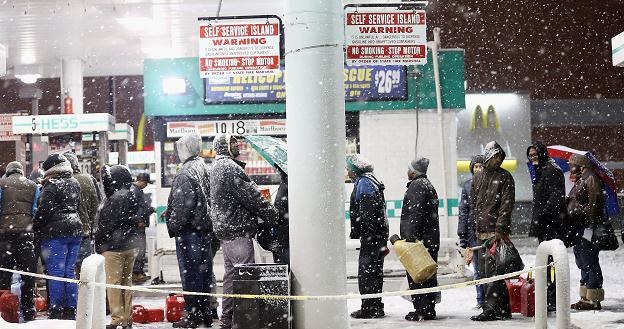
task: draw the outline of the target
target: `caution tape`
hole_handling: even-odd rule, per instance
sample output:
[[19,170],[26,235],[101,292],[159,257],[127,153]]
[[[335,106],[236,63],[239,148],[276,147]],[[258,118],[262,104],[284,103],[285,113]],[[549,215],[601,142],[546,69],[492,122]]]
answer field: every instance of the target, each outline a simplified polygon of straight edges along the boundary
[[446,290],[457,289],[494,282],[519,276],[519,275],[552,266],[555,262],[549,264],[525,269],[502,275],[464,282],[427,288],[370,294],[317,295],[303,296],[236,294],[210,293],[173,290],[164,290],[142,286],[126,286],[94,282],[58,277],[3,268],[0,269],[2,271],[39,278],[78,284],[79,285],[103,286],[107,288],[144,292],[156,294],[173,294],[222,298],[258,299],[303,301],[306,300],[337,300],[360,299],[403,296],[433,293]]

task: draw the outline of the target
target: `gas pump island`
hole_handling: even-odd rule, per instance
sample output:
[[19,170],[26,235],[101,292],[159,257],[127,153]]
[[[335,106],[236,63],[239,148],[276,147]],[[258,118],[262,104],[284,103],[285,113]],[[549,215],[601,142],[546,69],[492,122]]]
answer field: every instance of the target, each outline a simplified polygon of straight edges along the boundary
[[[115,133],[115,118],[111,115],[107,113],[92,113],[90,114],[72,114],[50,115],[22,116],[17,116],[12,118],[12,128],[13,134],[20,135],[31,135],[34,137],[44,135],[57,135],[75,133],[97,133],[99,138],[97,149],[99,163],[108,163],[108,146],[109,134]],[[39,164],[47,158],[49,152],[47,147],[41,147],[36,144],[41,143],[41,138],[31,138],[32,143],[31,150],[38,150],[31,152],[30,163],[35,164]]]

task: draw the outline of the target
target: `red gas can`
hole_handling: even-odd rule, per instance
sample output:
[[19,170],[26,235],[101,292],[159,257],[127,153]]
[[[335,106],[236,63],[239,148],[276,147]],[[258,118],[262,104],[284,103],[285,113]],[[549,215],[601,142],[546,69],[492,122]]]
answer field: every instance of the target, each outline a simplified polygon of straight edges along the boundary
[[145,308],[141,305],[133,305],[132,310],[132,314],[133,322],[136,323],[148,323],[147,314],[147,312]]
[[523,284],[521,290],[521,314],[527,317],[535,317],[535,285],[534,281],[529,273],[529,276]]
[[34,305],[37,312],[42,312],[47,310],[47,302],[46,298],[43,297],[38,295],[33,300]]
[[145,309],[147,314],[147,320],[149,323],[158,322],[164,322],[164,310],[161,308],[147,308],[149,309]]
[[517,279],[512,279],[504,280],[508,291],[509,299],[510,304],[512,313],[521,313],[521,289],[525,281],[525,279],[521,277]]
[[2,318],[8,322],[15,323],[19,323],[19,300],[18,296],[13,294],[9,292],[4,292],[0,297],[0,311],[2,314]]
[[170,294],[166,299],[166,318],[168,322],[175,322],[181,320],[184,310],[185,303],[182,295]]

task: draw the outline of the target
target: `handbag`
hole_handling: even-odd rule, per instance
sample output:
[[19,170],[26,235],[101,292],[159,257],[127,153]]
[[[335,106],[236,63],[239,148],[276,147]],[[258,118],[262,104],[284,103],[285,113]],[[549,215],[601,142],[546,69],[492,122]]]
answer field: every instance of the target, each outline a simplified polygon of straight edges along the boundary
[[591,241],[594,246],[600,250],[605,251],[612,251],[618,249],[619,245],[612,225],[610,221],[606,222],[602,221],[593,225],[593,231]]
[[491,245],[488,249],[488,253],[495,261],[496,274],[501,275],[519,271],[524,269],[524,264],[518,251],[508,237],[505,237],[504,239],[488,240]]

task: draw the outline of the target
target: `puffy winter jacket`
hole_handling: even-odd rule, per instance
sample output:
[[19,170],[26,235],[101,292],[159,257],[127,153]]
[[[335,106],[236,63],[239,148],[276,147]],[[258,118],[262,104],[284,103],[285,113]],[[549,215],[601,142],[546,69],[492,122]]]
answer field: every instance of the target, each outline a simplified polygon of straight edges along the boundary
[[209,197],[210,193],[210,171],[203,159],[197,156],[192,156],[185,161],[179,174],[175,177],[168,200],[167,213],[167,226],[170,237],[174,237],[195,231],[202,231],[208,233],[212,231],[212,222],[210,216],[210,201]]
[[259,191],[255,183],[251,181],[244,171],[244,164],[225,155],[218,155],[213,165],[210,180],[211,216],[216,236],[221,240],[230,240],[240,237],[254,237],[258,229],[258,218],[262,218],[266,222],[270,224],[277,224],[278,215],[277,211],[271,204]]
[[460,248],[473,247],[477,245],[476,232],[476,225],[473,212],[470,203],[471,193],[472,179],[468,179],[462,186],[461,197],[459,207],[458,230],[458,234],[460,241]]
[[376,237],[386,240],[388,237],[388,223],[386,215],[386,209],[384,193],[385,186],[376,177],[370,173],[365,173],[355,178],[354,187],[350,199],[350,215],[351,229],[350,238],[355,239],[372,237]]
[[529,235],[535,237],[541,240],[549,240],[557,238],[563,238],[563,233],[561,230],[562,223],[566,216],[565,181],[563,173],[559,167],[548,157],[547,148],[541,143],[536,143],[527,149],[527,156],[531,148],[535,148],[538,154],[538,165],[532,165],[535,172],[535,178],[533,184],[533,209]]
[[404,197],[401,215],[400,226],[400,233],[402,238],[409,241],[420,240],[428,250],[430,254],[438,253],[440,242],[438,208],[439,202],[436,190],[428,179],[426,175],[421,174],[407,184],[407,190]]
[[33,229],[38,240],[44,240],[65,237],[81,237],[83,234],[82,224],[78,214],[80,203],[80,186],[77,180],[72,177],[72,171],[69,163],[66,161],[51,168],[46,171],[43,185],[38,202],[38,210],[34,222]]
[[124,251],[137,247],[137,231],[139,218],[138,213],[139,204],[134,195],[130,190],[132,182],[132,177],[128,169],[124,166],[117,165],[112,167],[107,172],[111,174],[111,179],[107,179],[107,190],[112,191],[112,195],[106,199],[99,213],[98,221],[98,228],[95,237],[96,250],[100,253],[107,251]]
[[490,233],[497,232],[503,234],[511,234],[511,217],[515,202],[515,183],[511,174],[503,168],[486,168],[482,172],[475,175],[473,179],[471,190],[471,206],[474,212],[474,216],[476,223],[476,233]]
[[598,223],[604,220],[604,213],[605,199],[603,189],[603,184],[600,178],[590,169],[583,174],[581,178],[576,181],[574,186],[570,192],[567,205],[567,209],[570,215],[571,219],[578,227],[589,228]]
[[95,178],[89,174],[85,174],[81,173],[77,156],[71,152],[67,152],[63,154],[69,162],[73,171],[73,176],[79,183],[81,192],[80,199],[79,216],[81,220],[83,228],[83,235],[86,236],[91,235],[93,227],[95,224],[95,219],[101,198]]
[[38,186],[33,182],[24,177],[21,173],[14,173],[5,178],[0,179],[0,203],[1,207],[0,220],[0,234],[32,232],[33,218],[37,209],[37,200],[40,192]]

